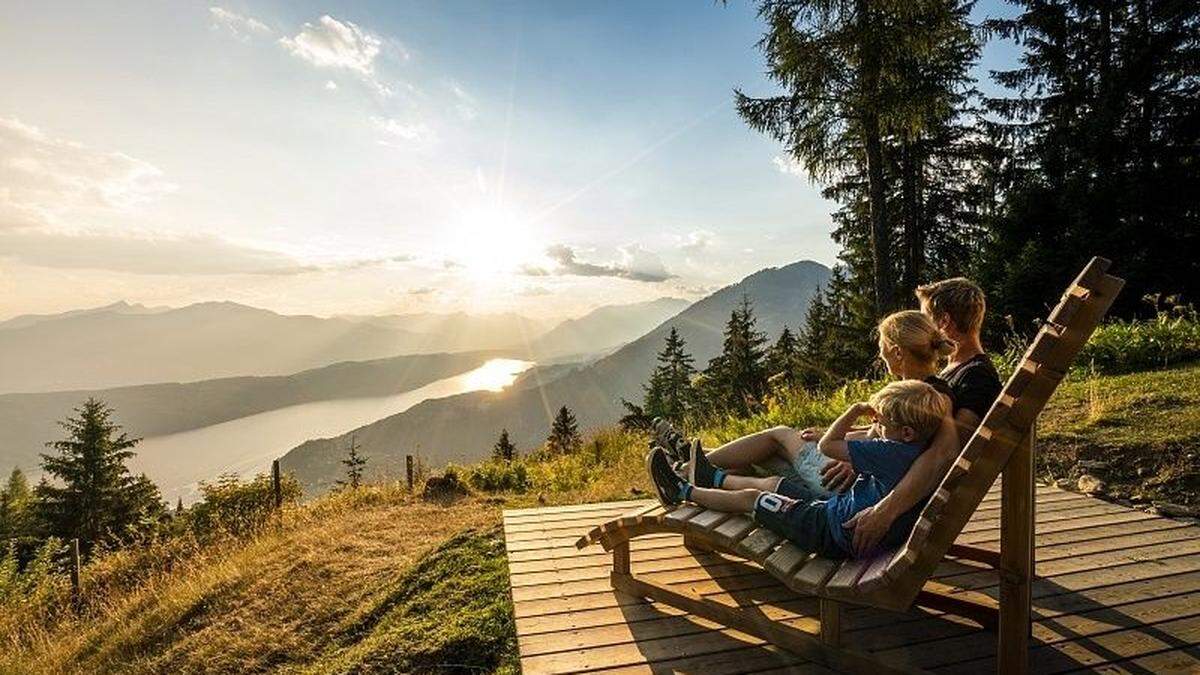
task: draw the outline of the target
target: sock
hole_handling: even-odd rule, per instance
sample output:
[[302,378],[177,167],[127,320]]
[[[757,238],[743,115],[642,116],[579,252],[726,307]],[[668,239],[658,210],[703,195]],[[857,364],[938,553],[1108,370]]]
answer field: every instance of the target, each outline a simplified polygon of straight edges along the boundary
[[686,501],[690,500],[691,495],[693,490],[693,486],[689,483],[685,481],[681,481],[680,492],[680,498]]
[[714,469],[713,480],[713,484],[714,488],[719,488],[722,486],[725,479],[727,475],[727,472],[718,468]]

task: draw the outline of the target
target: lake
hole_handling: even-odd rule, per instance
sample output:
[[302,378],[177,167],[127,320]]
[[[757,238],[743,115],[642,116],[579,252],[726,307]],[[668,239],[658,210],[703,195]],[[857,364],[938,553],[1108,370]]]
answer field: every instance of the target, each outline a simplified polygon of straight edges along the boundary
[[136,448],[137,456],[128,463],[134,474],[145,472],[158,486],[164,499],[173,505],[178,497],[186,504],[199,499],[199,481],[212,481],[224,472],[247,476],[269,470],[272,461],[306,440],[336,436],[379,419],[401,412],[425,400],[481,390],[498,391],[512,384],[518,375],[533,366],[531,362],[509,359],[493,359],[472,371],[434,382],[414,390],[384,397],[331,400],[286,407],[192,430],[144,439]]

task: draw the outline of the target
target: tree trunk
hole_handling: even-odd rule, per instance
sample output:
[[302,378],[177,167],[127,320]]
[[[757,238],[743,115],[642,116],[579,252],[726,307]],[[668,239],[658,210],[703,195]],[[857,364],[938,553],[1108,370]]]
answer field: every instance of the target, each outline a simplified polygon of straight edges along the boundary
[[902,147],[901,165],[903,234],[903,244],[905,260],[902,294],[906,298],[914,292],[919,282],[924,260],[924,245],[923,241],[918,190],[918,169],[917,150],[912,142],[905,142]]
[[881,64],[876,32],[867,0],[856,0],[856,11],[861,55],[858,75],[860,94],[858,102],[867,164],[870,222],[870,236],[873,266],[876,316],[881,317],[894,306],[894,283],[890,243],[891,235],[888,216],[880,123],[876,108],[879,100],[880,74]]

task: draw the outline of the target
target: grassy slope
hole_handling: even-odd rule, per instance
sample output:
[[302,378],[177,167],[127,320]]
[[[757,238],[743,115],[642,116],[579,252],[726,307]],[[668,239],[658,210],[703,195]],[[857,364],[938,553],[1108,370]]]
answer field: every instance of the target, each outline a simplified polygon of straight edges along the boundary
[[[607,430],[590,440],[579,454],[528,466],[535,487],[529,494],[467,498],[443,507],[414,500],[396,488],[370,487],[355,495],[334,495],[288,513],[281,528],[250,543],[172,551],[179,562],[168,572],[163,550],[119,553],[85,569],[91,605],[80,620],[28,611],[0,618],[0,672],[92,672],[120,665],[130,672],[282,671],[312,673],[381,671],[428,672],[459,668],[514,671],[515,644],[499,520],[502,508],[627,498],[648,488],[641,462],[644,438]],[[1179,494],[1195,461],[1186,459],[1200,438],[1200,365],[1164,371],[1103,378],[1076,378],[1064,384],[1043,417],[1039,448],[1043,471],[1061,476],[1079,459],[1122,459],[1106,479],[1119,490],[1136,486],[1181,501]],[[865,384],[851,386],[827,400],[784,399],[752,420],[731,420],[701,434],[709,444],[773,424],[806,425],[826,420],[870,388]],[[40,601],[43,606],[62,607],[66,592],[61,585]]]

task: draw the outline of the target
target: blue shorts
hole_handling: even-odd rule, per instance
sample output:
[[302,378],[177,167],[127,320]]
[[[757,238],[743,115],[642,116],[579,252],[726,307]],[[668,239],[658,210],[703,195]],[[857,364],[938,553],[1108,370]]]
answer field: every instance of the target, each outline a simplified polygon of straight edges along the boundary
[[802,501],[776,493],[762,493],[755,503],[754,518],[761,525],[784,537],[798,547],[826,558],[837,559],[849,557],[849,553],[841,548],[833,538],[825,501],[820,500]]

